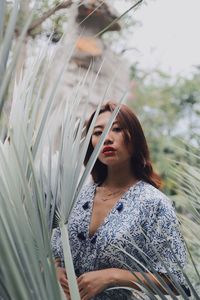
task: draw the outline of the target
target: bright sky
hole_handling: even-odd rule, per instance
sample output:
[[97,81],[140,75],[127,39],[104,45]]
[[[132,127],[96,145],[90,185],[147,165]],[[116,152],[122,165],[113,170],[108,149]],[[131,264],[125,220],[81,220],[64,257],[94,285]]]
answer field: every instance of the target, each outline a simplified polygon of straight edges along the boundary
[[[126,55],[134,61],[138,61],[143,68],[150,69],[158,66],[172,74],[185,74],[189,75],[194,69],[195,64],[200,66],[200,0],[155,0],[153,1],[147,0],[148,5],[141,5],[134,13],[136,19],[142,22],[142,26],[135,28],[129,42],[131,47],[136,47],[139,51],[127,51]],[[120,1],[120,11],[126,9],[125,1]]]

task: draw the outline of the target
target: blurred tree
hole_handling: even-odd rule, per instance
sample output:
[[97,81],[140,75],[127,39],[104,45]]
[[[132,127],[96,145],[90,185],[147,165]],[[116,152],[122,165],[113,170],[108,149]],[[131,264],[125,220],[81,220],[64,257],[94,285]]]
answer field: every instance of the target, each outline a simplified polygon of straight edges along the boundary
[[[30,17],[32,10],[34,10],[33,18],[30,24],[21,49],[16,70],[16,74],[19,76],[22,67],[23,67],[27,57],[27,47],[28,41],[33,39],[39,34],[43,33],[47,35],[51,33],[52,41],[56,39],[57,41],[62,36],[63,30],[62,26],[66,19],[66,14],[63,13],[63,10],[69,8],[73,2],[70,0],[63,0],[65,1],[57,0],[52,0],[48,1],[44,0],[32,1],[22,0],[18,2],[20,3],[19,7],[18,16],[15,28],[15,35],[13,39],[13,45],[14,47],[27,21]],[[8,1],[3,1],[6,11],[4,19],[4,33],[7,27],[8,21],[11,15],[13,8],[15,4],[15,1],[10,1],[6,0]],[[46,24],[45,29],[44,28],[43,24]],[[9,54],[12,55],[12,50]]]
[[[41,27],[44,22],[45,21],[50,18],[52,27],[56,30],[57,28],[56,26],[59,22],[60,16],[57,12],[63,9],[65,9],[71,6],[72,2],[71,0],[58,1],[54,0],[48,1],[44,0],[40,0],[36,2],[34,1],[21,0],[20,2],[17,26],[15,31],[16,35],[19,35],[23,27],[33,8],[34,6],[34,15],[33,20],[29,27],[27,34],[33,37],[42,31],[42,27]],[[13,2],[11,1],[7,1],[7,15],[9,16],[13,6]],[[64,19],[64,15],[63,13],[63,17]]]
[[[180,161],[184,158],[181,153],[176,147],[181,144],[182,148],[181,140],[185,140],[184,147],[187,151],[187,145],[199,145],[200,141],[196,137],[199,133],[200,123],[199,119],[200,109],[200,93],[199,89],[200,81],[200,72],[197,70],[190,79],[183,78],[179,77],[172,80],[171,77],[159,70],[149,73],[138,69],[137,64],[131,67],[132,91],[130,97],[129,104],[137,113],[143,125],[151,151],[152,159],[156,168],[161,175],[164,181],[164,188],[166,193],[171,194],[176,194],[176,186],[168,178],[168,174],[170,162],[169,159]],[[187,157],[188,163],[190,158]]]

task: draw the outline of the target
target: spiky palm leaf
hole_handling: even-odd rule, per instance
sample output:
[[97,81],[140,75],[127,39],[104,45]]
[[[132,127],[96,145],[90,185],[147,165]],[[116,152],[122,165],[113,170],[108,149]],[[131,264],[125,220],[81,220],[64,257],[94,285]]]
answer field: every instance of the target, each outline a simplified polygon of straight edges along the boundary
[[[67,220],[74,201],[93,165],[103,142],[106,132],[104,134],[86,169],[81,173],[82,164],[92,132],[92,126],[84,140],[82,134],[86,116],[87,104],[83,116],[78,119],[76,114],[80,100],[79,94],[84,85],[86,77],[81,81],[73,98],[66,102],[66,110],[63,122],[60,143],[59,155],[56,165],[52,164],[52,155],[50,146],[49,151],[47,174],[41,160],[39,171],[34,166],[44,145],[43,138],[47,130],[49,112],[57,90],[60,79],[69,61],[70,55],[61,69],[57,80],[49,93],[45,94],[42,86],[45,82],[46,76],[53,61],[53,57],[48,57],[48,47],[45,47],[35,61],[26,68],[15,85],[6,141],[1,146],[1,180],[2,184],[1,199],[2,244],[1,269],[1,283],[4,299],[43,299],[47,298],[54,299],[61,299],[62,295],[57,282],[50,247],[50,239],[52,219],[52,209],[55,205],[58,209],[59,222],[62,233],[66,265],[72,299],[80,299],[74,272],[72,260],[69,259],[70,251],[65,224]],[[56,174],[56,182],[51,182],[51,175],[54,170]],[[117,112],[117,108],[106,130],[108,131]],[[9,281],[12,281],[12,288],[9,288]],[[47,61],[49,65],[43,66]],[[20,275],[17,278],[17,271]],[[40,110],[42,104],[42,114]]]
[[200,282],[200,257],[199,252],[200,242],[198,233],[200,230],[200,191],[199,187],[200,183],[200,172],[198,167],[200,162],[199,149],[194,145],[189,146],[182,142],[182,148],[179,147],[177,150],[181,153],[182,161],[174,161],[172,168],[172,178],[177,187],[178,194],[174,198],[175,203],[183,209],[185,213],[179,215],[183,225],[183,229],[186,242],[190,258],[190,268],[188,268],[188,273],[193,277],[194,285],[193,283],[194,289],[197,289],[197,295],[200,292],[198,288],[198,282]]

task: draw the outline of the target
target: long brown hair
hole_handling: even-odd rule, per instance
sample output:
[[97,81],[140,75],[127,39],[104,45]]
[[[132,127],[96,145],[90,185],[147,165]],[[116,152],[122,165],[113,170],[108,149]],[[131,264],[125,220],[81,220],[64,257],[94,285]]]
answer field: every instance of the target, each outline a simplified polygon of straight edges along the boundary
[[[133,149],[133,153],[131,159],[131,164],[133,172],[137,179],[143,180],[157,188],[160,188],[161,184],[161,180],[159,175],[154,172],[151,161],[148,147],[147,142],[140,123],[138,119],[134,113],[125,105],[121,105],[120,110],[116,118],[120,125],[123,129],[124,133],[124,138],[126,145],[131,144]],[[107,175],[107,166],[101,162],[100,162],[98,158],[91,172],[92,177],[95,183],[102,183],[106,179]],[[102,106],[99,114],[106,112],[106,111],[113,112],[117,105],[116,103],[112,102],[108,102]],[[85,159],[84,164],[86,165],[94,149],[92,145],[92,141],[90,140]],[[89,128],[95,113],[95,111],[91,116],[88,122],[86,128],[87,132]]]

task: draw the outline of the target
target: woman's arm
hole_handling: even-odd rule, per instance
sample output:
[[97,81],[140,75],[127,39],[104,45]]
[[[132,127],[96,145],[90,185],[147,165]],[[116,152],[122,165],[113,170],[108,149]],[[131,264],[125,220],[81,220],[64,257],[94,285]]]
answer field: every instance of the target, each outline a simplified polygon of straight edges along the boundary
[[[113,268],[106,269],[95,271],[89,272],[81,275],[78,279],[78,284],[81,297],[81,300],[88,300],[93,297],[100,293],[104,290],[110,287],[119,286],[124,286],[132,288],[141,291],[138,284],[143,285],[151,289],[154,294],[152,288],[142,274],[138,272],[131,273],[130,271],[121,269]],[[157,279],[150,273],[145,273],[149,280],[157,286],[163,294],[167,294],[167,291],[161,285]],[[163,275],[163,278],[167,284],[168,279]],[[174,294],[178,295],[177,291],[173,290]]]
[[[112,281],[114,286],[125,286],[136,289],[136,290],[140,290],[138,284],[141,285],[145,286],[152,290],[153,294],[154,292],[152,286],[148,283],[150,282],[155,285],[156,285],[163,294],[168,294],[165,288],[161,284],[157,277],[155,276],[151,273],[145,273],[145,277],[142,273],[138,272],[133,273],[127,270],[111,268],[112,269],[108,269],[111,277],[111,283]],[[162,278],[166,283],[166,284],[170,284],[171,282],[164,274],[160,275]],[[177,292],[174,287],[173,291],[177,296],[179,292]],[[145,279],[146,276],[149,280]]]

